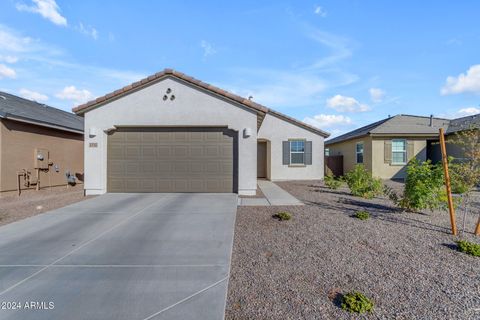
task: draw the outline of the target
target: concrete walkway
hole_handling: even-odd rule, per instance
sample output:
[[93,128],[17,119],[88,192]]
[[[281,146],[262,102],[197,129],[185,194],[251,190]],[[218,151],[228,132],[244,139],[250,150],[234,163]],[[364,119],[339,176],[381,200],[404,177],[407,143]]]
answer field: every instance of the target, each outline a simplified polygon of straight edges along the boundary
[[266,180],[257,180],[258,186],[264,194],[265,198],[239,198],[239,205],[244,206],[268,206],[299,205],[303,205],[303,203],[274,183],[270,181]]

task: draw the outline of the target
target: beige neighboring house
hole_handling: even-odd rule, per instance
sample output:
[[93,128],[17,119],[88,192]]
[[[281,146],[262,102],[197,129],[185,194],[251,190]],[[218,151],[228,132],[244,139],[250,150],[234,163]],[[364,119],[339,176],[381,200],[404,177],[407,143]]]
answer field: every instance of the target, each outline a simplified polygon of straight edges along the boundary
[[66,171],[70,172],[77,182],[83,182],[83,118],[55,108],[6,93],[0,91],[0,193],[17,190],[18,181],[20,180],[21,189],[36,188],[38,183],[40,188],[55,186],[67,185]]
[[[441,160],[441,156],[438,143],[440,128],[444,128],[447,136],[472,127],[480,125],[480,115],[469,116],[451,120],[439,118],[399,114],[365,126],[329,140],[325,142],[325,148],[326,156],[342,156],[335,159],[343,159],[343,173],[352,170],[356,164],[364,164],[365,168],[374,176],[384,179],[404,179],[406,172],[406,165],[414,156],[421,161],[429,159],[435,163]],[[461,150],[453,145],[447,143],[447,154],[457,158],[462,158]]]

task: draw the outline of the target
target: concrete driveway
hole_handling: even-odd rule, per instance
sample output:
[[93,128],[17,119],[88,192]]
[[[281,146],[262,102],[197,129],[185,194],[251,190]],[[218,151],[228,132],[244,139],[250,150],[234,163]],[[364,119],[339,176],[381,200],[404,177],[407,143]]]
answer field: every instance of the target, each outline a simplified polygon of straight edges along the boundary
[[0,227],[0,319],[207,319],[222,319],[224,315],[237,199],[236,194],[107,194],[21,221]]

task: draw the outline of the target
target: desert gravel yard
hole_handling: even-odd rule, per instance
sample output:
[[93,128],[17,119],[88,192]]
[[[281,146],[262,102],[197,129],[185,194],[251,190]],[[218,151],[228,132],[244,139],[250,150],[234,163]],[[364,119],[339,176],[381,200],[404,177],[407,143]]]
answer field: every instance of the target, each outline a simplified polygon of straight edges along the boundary
[[[448,212],[404,213],[395,210],[390,201],[384,198],[368,200],[351,196],[346,188],[333,191],[324,187],[322,182],[298,181],[277,183],[283,188],[304,202],[306,206],[284,207],[239,207],[237,213],[233,253],[226,314],[226,319],[475,319],[480,319],[480,258],[467,255],[456,250],[455,239],[450,233]],[[341,294],[357,289],[375,301],[373,313],[360,316],[341,310],[338,302]],[[469,240],[479,243],[479,239],[472,234],[480,208],[480,196],[476,193],[474,201],[475,215],[470,214],[466,223],[468,233],[464,236]],[[271,217],[280,210],[292,212],[293,220],[279,222]],[[364,221],[351,217],[357,210],[367,210],[372,217]],[[461,214],[457,212],[457,224],[461,230]]]

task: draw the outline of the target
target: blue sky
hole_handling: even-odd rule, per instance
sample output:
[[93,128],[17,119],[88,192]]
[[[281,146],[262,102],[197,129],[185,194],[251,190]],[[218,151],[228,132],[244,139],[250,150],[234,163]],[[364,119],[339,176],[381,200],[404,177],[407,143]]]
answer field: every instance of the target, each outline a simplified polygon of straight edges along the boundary
[[454,117],[480,112],[480,27],[478,23],[479,1],[243,1],[120,1],[4,0],[0,5],[0,90],[30,98],[65,110],[168,67],[175,69],[243,96],[252,96],[255,101],[326,130],[336,135],[388,116],[400,113]]

